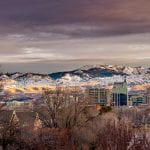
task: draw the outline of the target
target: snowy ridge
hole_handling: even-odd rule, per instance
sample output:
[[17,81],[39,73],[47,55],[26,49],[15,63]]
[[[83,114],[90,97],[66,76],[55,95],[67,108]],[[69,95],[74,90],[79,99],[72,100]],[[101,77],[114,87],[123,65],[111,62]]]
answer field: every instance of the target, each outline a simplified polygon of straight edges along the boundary
[[107,86],[111,85],[115,82],[123,81],[126,76],[128,83],[128,84],[132,86],[132,85],[150,83],[150,70],[149,68],[137,67],[121,66],[105,65],[96,65],[94,66],[85,66],[75,70],[66,72],[61,72],[53,73],[48,75],[44,74],[28,73],[7,73],[0,76],[0,80],[1,78],[5,83],[7,87],[21,87],[34,86],[32,87],[41,86],[54,86],[59,84],[60,85],[72,85],[70,86],[78,85],[80,86],[85,85],[90,85]]

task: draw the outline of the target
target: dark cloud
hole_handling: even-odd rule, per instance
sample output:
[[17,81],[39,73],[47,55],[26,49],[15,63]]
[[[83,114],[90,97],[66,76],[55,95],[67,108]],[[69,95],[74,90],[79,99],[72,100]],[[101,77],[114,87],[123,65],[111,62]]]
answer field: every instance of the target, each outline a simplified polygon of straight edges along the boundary
[[[3,1],[0,1],[0,33],[13,32],[19,31],[18,32],[45,31],[47,30],[47,26],[62,25],[75,24],[79,24],[84,27],[85,25],[105,27],[106,25],[110,27],[102,30],[101,29],[86,31],[85,34],[83,30],[78,30],[71,32],[62,34],[67,34],[79,37],[86,36],[114,35],[117,34],[117,35],[134,33],[149,32],[150,22],[149,13],[150,15],[150,1],[148,0],[89,0],[7,0]],[[55,29],[57,30],[53,32],[60,32],[60,30]]]
[[79,38],[90,38],[110,36],[115,36],[126,35],[131,34],[144,33],[150,32],[150,25],[148,24],[143,25],[139,24],[123,25],[124,24],[118,25],[114,25],[108,26],[107,23],[104,27],[104,25],[99,25],[91,26],[80,24],[81,25],[73,26],[73,27],[69,25],[65,27],[65,28],[61,26],[59,27],[54,27],[56,28],[50,27],[50,28],[47,33],[51,33],[52,35],[56,35],[64,37]]

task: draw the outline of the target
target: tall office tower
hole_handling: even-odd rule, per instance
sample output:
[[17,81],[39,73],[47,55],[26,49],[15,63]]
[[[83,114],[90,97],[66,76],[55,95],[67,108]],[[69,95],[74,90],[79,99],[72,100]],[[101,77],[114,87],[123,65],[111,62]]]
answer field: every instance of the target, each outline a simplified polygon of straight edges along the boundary
[[128,89],[126,80],[125,78],[124,82],[115,82],[113,86],[112,92],[113,96],[113,105],[116,106],[123,106],[128,105]]

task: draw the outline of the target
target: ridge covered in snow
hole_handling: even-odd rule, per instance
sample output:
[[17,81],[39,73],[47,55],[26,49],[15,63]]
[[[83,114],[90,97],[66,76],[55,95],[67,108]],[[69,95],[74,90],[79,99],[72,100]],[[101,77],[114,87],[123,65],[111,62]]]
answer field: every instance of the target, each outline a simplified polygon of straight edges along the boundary
[[95,65],[93,66],[85,66],[78,69],[72,71],[62,72],[58,72],[50,74],[27,73],[18,73],[20,72],[12,73],[7,73],[0,75],[0,79],[4,81],[6,85],[4,86],[9,87],[20,87],[35,86],[33,87],[40,86],[54,86],[59,84],[60,85],[69,85],[73,86],[76,85],[81,86],[86,84],[87,85],[96,85],[105,86],[112,85],[114,82],[121,81],[126,77],[129,85],[134,85],[139,84],[150,83],[150,68],[137,67],[123,66],[103,65]]

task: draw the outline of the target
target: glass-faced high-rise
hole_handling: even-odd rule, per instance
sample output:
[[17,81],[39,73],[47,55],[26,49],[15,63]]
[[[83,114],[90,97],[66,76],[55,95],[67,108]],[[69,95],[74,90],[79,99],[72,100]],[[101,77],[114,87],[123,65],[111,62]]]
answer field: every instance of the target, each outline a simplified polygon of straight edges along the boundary
[[121,106],[128,105],[128,89],[126,80],[123,81],[125,82],[116,82],[114,83],[112,91],[113,95],[113,102],[114,106]]

